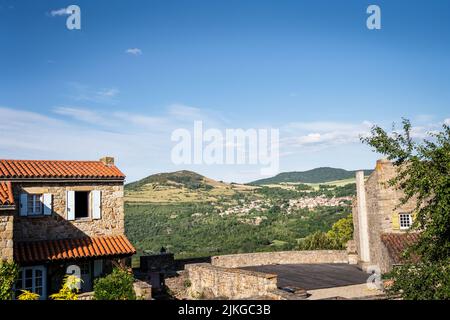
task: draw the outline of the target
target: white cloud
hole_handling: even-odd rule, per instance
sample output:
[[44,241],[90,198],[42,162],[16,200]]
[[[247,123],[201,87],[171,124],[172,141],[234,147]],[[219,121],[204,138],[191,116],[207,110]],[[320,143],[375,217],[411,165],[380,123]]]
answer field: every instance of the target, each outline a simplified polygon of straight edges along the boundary
[[191,107],[186,105],[180,104],[173,104],[169,106],[169,112],[172,116],[184,119],[188,118],[191,119],[201,120],[204,115],[201,109],[195,107]]
[[130,48],[125,51],[125,52],[129,54],[137,56],[138,55],[142,55],[142,50],[138,48]]
[[53,111],[57,114],[65,116],[67,116],[76,120],[89,123],[94,124],[104,123],[103,118],[97,114],[97,113],[90,110],[78,108],[70,107],[55,107]]
[[59,8],[61,9],[52,10],[50,13],[50,15],[54,17],[55,16],[59,16],[68,15],[69,13],[67,12],[67,8]]
[[150,126],[154,129],[160,129],[163,127],[168,125],[168,121],[166,119],[159,117],[153,117],[136,114],[129,113],[125,112],[116,112],[112,114],[116,119],[121,120],[125,120],[125,121],[135,125],[144,126]]
[[109,89],[103,89],[97,92],[98,95],[106,97],[113,97],[119,94],[119,90],[115,88],[111,88]]
[[85,101],[99,103],[113,104],[117,102],[117,97],[120,92],[117,88],[104,88],[100,89],[91,87],[87,85],[76,82],[70,82],[66,85],[68,85],[70,91],[69,98],[70,98],[76,101]]
[[[157,166],[170,165],[170,128],[166,126],[165,130],[157,129],[153,126],[141,126],[139,131],[134,129],[133,124],[137,120],[135,115],[119,119],[119,115],[112,114],[108,117],[85,109],[61,107],[55,108],[54,112],[65,118],[59,119],[34,112],[30,112],[11,108],[0,107],[0,154],[2,158],[33,159],[65,159],[84,160],[97,159],[105,155],[111,155],[117,158],[119,167],[127,174],[129,181],[140,178],[150,170],[157,170]],[[95,125],[86,127],[86,123]],[[102,123],[96,123],[99,118]]]
[[[282,128],[283,133],[283,137],[280,142],[282,147],[288,150],[287,153],[291,150],[297,150],[300,148],[311,151],[316,151],[338,146],[354,144],[360,144],[360,137],[365,137],[369,135],[373,123],[369,121],[364,121],[360,123],[340,122],[316,122],[294,122],[288,124]],[[428,123],[424,125],[416,126],[411,127],[411,137],[414,139],[423,139],[429,137],[430,133],[440,129],[441,123]],[[392,127],[386,126],[389,133]],[[427,116],[426,119],[432,119],[432,116]],[[385,125],[379,124],[383,127]],[[443,122],[450,120],[448,119]]]
[[125,126],[129,129],[125,131],[135,131],[139,129],[146,128],[157,131],[167,129],[170,125],[166,119],[159,117],[153,117],[121,111],[109,112],[99,112],[77,107],[58,106],[52,109],[54,113],[77,121],[95,125],[109,129],[114,128],[116,129]]
[[290,123],[283,127],[284,136],[281,140],[281,145],[287,148],[310,147],[316,147],[325,148],[334,145],[338,145],[352,143],[358,143],[360,136],[363,136],[369,133],[372,123],[367,121],[364,121],[360,123],[338,122],[324,122],[298,122]]

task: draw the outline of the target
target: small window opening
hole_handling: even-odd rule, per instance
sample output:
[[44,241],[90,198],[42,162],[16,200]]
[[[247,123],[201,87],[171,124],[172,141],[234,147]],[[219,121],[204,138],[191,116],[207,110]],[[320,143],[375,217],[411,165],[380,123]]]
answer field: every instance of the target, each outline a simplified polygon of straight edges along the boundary
[[89,217],[89,192],[85,191],[76,191],[75,194],[75,217],[76,219],[81,218],[85,218]]

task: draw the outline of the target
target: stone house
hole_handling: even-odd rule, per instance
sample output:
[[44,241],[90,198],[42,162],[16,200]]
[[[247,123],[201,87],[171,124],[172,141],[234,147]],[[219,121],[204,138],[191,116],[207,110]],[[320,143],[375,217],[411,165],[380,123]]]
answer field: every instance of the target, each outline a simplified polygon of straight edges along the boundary
[[38,293],[43,298],[59,290],[63,278],[66,273],[79,272],[82,280],[81,287],[82,292],[92,291],[93,279],[111,271],[114,265],[129,263],[129,257],[137,252],[124,234],[124,218],[123,189],[125,176],[114,164],[114,158],[106,157],[96,161],[50,161],[28,160],[0,160],[0,251],[2,260],[14,260],[20,267],[20,274],[15,289],[25,289]]
[[418,239],[418,234],[409,231],[414,219],[415,202],[411,201],[400,206],[400,200],[403,195],[402,191],[389,186],[386,183],[397,174],[396,168],[390,161],[382,159],[377,161],[375,169],[371,175],[365,181],[364,172],[360,171],[356,173],[356,181],[357,195],[352,207],[354,230],[354,238],[359,262],[363,269],[372,266],[377,266],[383,274],[389,271],[395,266],[402,263],[404,250]]

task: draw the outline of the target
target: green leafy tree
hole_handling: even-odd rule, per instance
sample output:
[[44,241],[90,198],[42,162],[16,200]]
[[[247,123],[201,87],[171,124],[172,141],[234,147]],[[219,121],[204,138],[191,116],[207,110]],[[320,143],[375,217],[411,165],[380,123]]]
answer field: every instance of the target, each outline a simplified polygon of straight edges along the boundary
[[298,248],[301,250],[322,250],[339,249],[340,247],[339,243],[329,238],[325,232],[318,231],[302,239],[300,239]]
[[19,269],[17,265],[13,262],[6,262],[8,261],[0,262],[0,300],[8,300],[12,299],[13,295],[13,286],[18,276]]
[[338,243],[341,248],[345,248],[347,242],[353,238],[353,220],[351,214],[344,218],[343,218],[334,223],[331,229],[326,233],[327,237],[331,240],[332,243]]
[[397,169],[397,175],[387,183],[403,191],[404,195],[401,200],[400,205],[410,201],[416,201],[416,217],[412,227],[412,231],[420,231],[419,241],[405,253],[407,257],[420,256],[420,262],[416,264],[412,258],[404,265],[393,271],[389,276],[393,279],[393,284],[388,289],[389,293],[401,294],[404,299],[450,299],[449,269],[450,259],[450,126],[443,124],[443,131],[431,133],[429,138],[422,141],[415,141],[412,137],[412,127],[409,120],[403,119],[401,132],[394,132],[390,134],[378,126],[374,126],[371,131],[371,135],[362,139],[363,142],[371,146],[379,153],[384,155],[393,162]]
[[136,297],[133,286],[134,279],[132,274],[125,270],[119,268],[115,268],[112,273],[102,278],[96,280],[94,284],[94,298],[97,300],[135,300]]

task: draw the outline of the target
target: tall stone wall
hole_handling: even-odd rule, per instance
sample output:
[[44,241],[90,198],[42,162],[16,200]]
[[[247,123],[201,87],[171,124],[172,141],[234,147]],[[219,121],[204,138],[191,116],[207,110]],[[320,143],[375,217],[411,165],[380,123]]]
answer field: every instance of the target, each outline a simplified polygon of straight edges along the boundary
[[0,262],[3,260],[13,260],[13,225],[14,219],[13,210],[0,210]]
[[[13,183],[13,190],[15,201],[19,204],[20,198],[20,194],[24,191],[38,193],[51,193],[53,198],[52,201],[52,216],[29,216],[21,217],[19,214],[20,206],[18,205],[15,215],[14,228],[14,241],[23,241],[48,240],[92,236],[104,236],[119,235],[124,233],[123,183],[119,182],[92,182],[87,183],[79,182],[63,182],[33,183],[30,182],[26,183]],[[70,190],[79,191],[84,191],[101,190],[101,210],[102,214],[101,219],[84,218],[71,221],[67,220],[66,203],[66,192]]]
[[225,268],[215,266],[205,263],[199,264],[189,264],[185,266],[190,284],[189,292],[193,298],[211,298],[242,299],[254,297],[271,296],[277,291],[277,276],[275,275],[245,270]]
[[289,251],[273,252],[251,253],[216,256],[211,258],[211,264],[215,266],[230,268],[234,268],[250,266],[255,266],[277,264],[294,264],[317,263],[348,263],[348,253],[344,250],[312,250],[308,251]]
[[[367,208],[370,263],[379,266],[383,272],[389,271],[392,265],[386,249],[381,241],[381,234],[386,233],[392,233],[405,232],[394,225],[394,220],[398,218],[398,214],[402,212],[407,212],[412,213],[415,208],[415,202],[411,201],[404,205],[400,206],[400,199],[404,196],[402,191],[388,185],[388,181],[396,176],[397,170],[395,166],[388,160],[378,160],[374,171],[365,183],[365,188]],[[359,249],[360,247],[360,234],[358,218],[358,200],[353,201],[353,207],[354,239]]]

